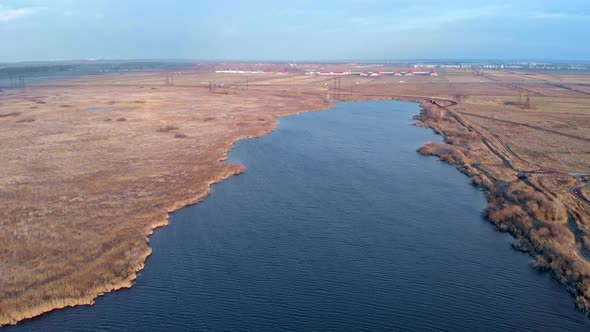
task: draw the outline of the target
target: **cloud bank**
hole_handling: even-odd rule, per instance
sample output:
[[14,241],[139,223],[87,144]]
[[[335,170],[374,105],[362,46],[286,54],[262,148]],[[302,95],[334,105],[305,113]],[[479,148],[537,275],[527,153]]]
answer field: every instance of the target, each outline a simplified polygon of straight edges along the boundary
[[14,9],[6,7],[0,5],[0,22],[5,22],[14,20],[26,17],[31,15],[35,13],[36,9],[34,8],[20,8]]

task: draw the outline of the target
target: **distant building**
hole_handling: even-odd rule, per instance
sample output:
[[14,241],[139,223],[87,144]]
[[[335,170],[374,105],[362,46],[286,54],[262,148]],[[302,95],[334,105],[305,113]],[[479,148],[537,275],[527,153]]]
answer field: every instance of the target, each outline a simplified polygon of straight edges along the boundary
[[265,72],[261,71],[251,71],[233,70],[217,70],[214,72],[218,73],[222,73],[241,74],[261,74]]
[[319,75],[322,76],[343,76],[351,74],[349,72],[339,71],[331,71],[329,72],[320,72]]

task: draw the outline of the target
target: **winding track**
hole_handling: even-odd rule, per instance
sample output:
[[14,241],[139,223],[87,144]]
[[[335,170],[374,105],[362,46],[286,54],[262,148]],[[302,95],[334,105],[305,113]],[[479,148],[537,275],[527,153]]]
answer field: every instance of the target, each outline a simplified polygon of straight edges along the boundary
[[590,139],[588,138],[570,134],[565,133],[550,129],[544,128],[539,126],[508,120],[503,120],[494,118],[487,116],[472,114],[471,113],[457,112],[463,115],[475,117],[504,123],[522,126],[537,130],[562,136],[579,140],[590,143]]
[[[496,134],[486,131],[498,141],[511,156],[526,163],[541,168],[537,170],[529,171],[524,172],[514,167],[507,158],[500,153],[485,137],[482,137],[482,141],[488,148],[488,149],[502,160],[506,166],[517,172],[531,174],[553,173],[566,174],[577,177],[580,179],[584,177],[590,177],[590,174],[570,173],[539,166],[524,159],[517,154],[504,142]],[[590,142],[590,139],[556,131],[532,125],[524,124],[517,122],[505,120],[500,120],[489,117],[483,116],[460,112],[456,112],[466,116],[472,116],[496,121],[505,122],[521,125],[534,129],[549,132],[563,136]],[[468,125],[454,114],[455,113],[448,108],[457,105],[457,101],[445,100],[449,105],[442,106],[437,100],[432,100],[431,103],[446,111],[451,116],[459,122],[464,127],[471,131],[476,131],[474,128]],[[582,194],[581,189],[589,185],[588,183],[581,180],[581,184],[568,188],[569,193],[590,207],[590,200],[588,199]]]

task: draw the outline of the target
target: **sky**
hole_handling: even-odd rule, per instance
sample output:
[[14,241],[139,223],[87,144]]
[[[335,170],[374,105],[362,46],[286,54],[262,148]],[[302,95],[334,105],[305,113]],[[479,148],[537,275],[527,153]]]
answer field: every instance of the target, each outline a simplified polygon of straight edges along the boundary
[[590,61],[590,0],[357,0],[293,0],[289,1],[187,0],[0,0],[0,62],[91,59],[191,59],[214,60],[360,60],[432,59],[567,60]]

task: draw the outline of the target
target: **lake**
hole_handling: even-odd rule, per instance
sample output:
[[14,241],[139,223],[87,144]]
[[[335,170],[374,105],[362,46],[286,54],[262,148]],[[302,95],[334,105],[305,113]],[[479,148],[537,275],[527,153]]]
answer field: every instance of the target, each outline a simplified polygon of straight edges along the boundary
[[282,118],[276,130],[267,136],[237,142],[227,162],[245,164],[246,172],[214,186],[211,195],[201,202],[172,214],[170,226],[156,231],[150,240],[153,253],[132,289],[110,293],[98,299],[96,305],[56,311],[7,329],[11,331],[151,331],[180,330],[229,331],[280,331],[303,330],[328,331],[371,330],[446,331],[579,331],[590,328],[590,320],[575,309],[574,300],[548,273],[540,273],[530,266],[530,257],[511,249],[511,236],[499,232],[481,216],[486,203],[483,194],[470,184],[469,178],[435,158],[420,156],[415,150],[428,140],[441,141],[431,130],[409,125],[420,109],[418,104],[393,101],[338,103],[335,109]]

